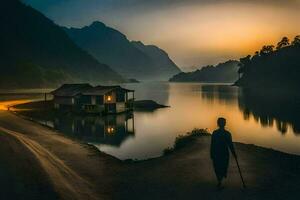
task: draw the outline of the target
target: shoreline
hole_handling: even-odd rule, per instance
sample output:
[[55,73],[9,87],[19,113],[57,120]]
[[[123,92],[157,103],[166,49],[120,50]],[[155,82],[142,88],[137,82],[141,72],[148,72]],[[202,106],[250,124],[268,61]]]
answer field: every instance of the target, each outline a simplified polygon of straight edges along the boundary
[[[123,160],[116,157],[107,153],[102,151],[96,147],[92,144],[87,143],[73,137],[60,133],[60,131],[52,127],[39,122],[27,116],[21,114],[16,111],[11,111],[11,110],[7,112],[9,112],[25,120],[27,120],[37,124],[55,132],[56,132],[64,137],[75,141],[81,144],[87,145],[92,147],[96,150],[111,157],[121,161],[128,162],[140,162],[154,159],[166,156],[168,156],[163,153],[159,156],[143,159],[125,159]],[[293,156],[299,156],[300,159],[300,155],[286,152],[268,147],[260,146],[255,144],[249,143],[237,142],[233,141],[234,144],[250,146],[253,146],[254,148],[270,150],[275,152]],[[178,135],[185,137],[190,132],[188,132],[182,135]],[[166,150],[173,147],[167,147],[165,150]],[[204,129],[198,129],[201,130],[206,130]],[[212,133],[208,133],[209,135]]]
[[[165,156],[143,160],[123,161],[100,151],[95,147],[67,137],[49,128],[28,120],[21,118],[13,113],[5,111],[0,111],[0,118],[1,136],[13,142],[12,134],[23,141],[22,145],[17,145],[11,142],[4,143],[2,147],[15,148],[19,146],[28,150],[19,152],[16,156],[21,157],[32,156],[38,162],[31,162],[31,166],[37,166],[39,173],[45,173],[51,182],[43,181],[50,189],[52,184],[56,195],[61,199],[84,199],[88,196],[93,199],[195,199],[201,193],[205,199],[214,199],[221,195],[225,199],[264,199],[268,198],[281,199],[280,195],[284,194],[289,197],[299,197],[298,192],[300,188],[300,156],[289,154],[274,150],[268,149],[250,144],[234,143],[236,147],[245,180],[248,187],[244,192],[241,188],[241,184],[235,163],[231,160],[228,174],[228,178],[225,182],[225,190],[217,192],[215,188],[216,183],[209,155],[210,136],[197,137],[185,146]],[[2,155],[10,155],[14,152],[2,152]],[[22,171],[31,170],[27,168]],[[22,162],[17,164],[22,166]]]
[[[23,119],[29,121],[52,131],[68,139],[73,140],[73,141],[78,143],[79,144],[86,146],[96,153],[103,154],[107,156],[122,162],[127,160],[122,160],[114,156],[100,150],[92,144],[87,143],[80,140],[76,138],[66,135],[62,133],[58,130],[52,127],[39,122],[31,118],[24,115],[17,113],[19,112],[13,111],[7,111],[14,115]],[[1,130],[1,126],[0,128]]]
[[[166,156],[168,156],[168,154],[164,154],[164,152],[159,156],[143,159],[125,159],[123,160],[116,157],[107,153],[102,151],[96,147],[92,144],[87,143],[80,140],[76,138],[60,133],[60,131],[52,127],[39,122],[31,118],[21,114],[15,111],[7,111],[25,120],[27,120],[37,124],[57,133],[64,137],[69,138],[67,139],[73,140],[81,144],[89,146],[93,148],[97,151],[108,156],[109,156],[122,162],[133,162],[131,163],[137,162],[141,162],[155,159],[160,158]],[[292,156],[299,156],[300,159],[300,155],[286,152],[267,147],[265,147],[249,143],[237,142],[235,142],[233,141],[234,144],[239,145],[243,145],[253,147],[259,149],[264,149],[272,151],[275,153],[280,153]],[[179,135],[180,137],[184,137],[188,136],[189,132],[186,133],[182,135]],[[172,147],[167,147],[167,148],[163,150],[167,150],[170,148],[174,148]],[[207,133],[210,135],[205,137],[210,137],[211,133]],[[174,150],[174,151],[170,153],[174,153],[178,150]],[[202,137],[204,136],[200,136],[198,137]],[[198,129],[201,130],[203,129]]]

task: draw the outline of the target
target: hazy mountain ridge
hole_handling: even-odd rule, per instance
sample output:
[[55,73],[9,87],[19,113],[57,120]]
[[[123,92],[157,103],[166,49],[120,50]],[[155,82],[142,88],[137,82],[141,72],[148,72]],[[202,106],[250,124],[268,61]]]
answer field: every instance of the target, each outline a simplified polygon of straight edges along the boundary
[[203,67],[200,69],[193,72],[183,72],[176,75],[172,77],[169,81],[174,82],[214,82],[227,83],[231,83],[235,82],[238,78],[238,66],[239,62],[234,60],[229,60],[229,61],[222,63],[219,64],[215,66],[211,66],[211,65]]
[[[154,49],[151,46],[151,52],[150,54],[148,48],[137,48],[134,42],[129,41],[124,34],[97,21],[88,26],[81,28],[64,28],[68,35],[73,39],[76,44],[84,49],[99,60],[111,66],[116,71],[128,78],[135,78],[143,80],[151,79],[152,80],[167,79],[180,71],[176,65],[172,61],[168,63],[164,61],[167,65],[161,66],[161,60],[157,60],[163,58],[170,61],[170,60],[167,54],[158,48]],[[156,51],[160,52],[156,54],[161,56],[155,56],[155,52]]]
[[172,61],[167,53],[162,49],[154,45],[146,45],[144,44],[140,41],[132,41],[131,43],[137,48],[147,55],[148,56],[153,60],[154,60],[159,67],[161,75],[162,74],[167,74],[164,76],[169,77],[170,77],[170,74],[176,74],[180,72],[182,72],[181,71],[176,64]]
[[0,82],[1,87],[36,87],[53,86],[65,82],[87,81],[92,82],[123,81],[122,77],[111,69],[106,65],[100,63],[90,55],[77,46],[60,27],[55,24],[49,19],[39,12],[29,6],[23,4],[17,0],[9,0],[1,3],[2,10],[0,14],[1,31],[0,34],[0,64],[2,72]]

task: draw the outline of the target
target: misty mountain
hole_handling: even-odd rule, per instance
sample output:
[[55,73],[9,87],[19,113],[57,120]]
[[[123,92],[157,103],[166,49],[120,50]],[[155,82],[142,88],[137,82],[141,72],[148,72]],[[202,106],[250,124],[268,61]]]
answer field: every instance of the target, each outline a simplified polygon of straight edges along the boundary
[[29,6],[27,6],[17,0],[1,1],[0,25],[1,23],[0,42],[0,65],[1,69],[0,82],[0,87],[38,87],[53,86],[65,82],[99,82],[122,81],[122,77],[106,65],[100,63],[94,58],[75,44],[62,29],[42,14]]
[[165,74],[167,78],[168,78],[172,77],[169,75],[173,75],[178,73],[181,72],[181,71],[175,63],[171,60],[169,56],[165,51],[154,45],[145,45],[140,41],[132,41],[131,43],[137,48],[153,60],[159,68],[161,74]]
[[174,76],[169,80],[172,82],[214,82],[227,83],[231,83],[235,82],[238,78],[238,67],[239,61],[230,60],[229,61],[222,63],[219,64],[215,66],[207,66],[203,67],[200,69],[193,72],[180,73]]
[[84,49],[100,61],[109,65],[116,71],[125,77],[130,78],[136,78],[142,80],[166,80],[173,75],[180,71],[176,65],[172,62],[164,51],[154,46],[146,46],[142,44],[134,42],[130,42],[125,35],[118,31],[105,25],[101,22],[93,22],[90,26],[86,26],[82,28],[63,28],[66,32],[73,40],[76,44]]

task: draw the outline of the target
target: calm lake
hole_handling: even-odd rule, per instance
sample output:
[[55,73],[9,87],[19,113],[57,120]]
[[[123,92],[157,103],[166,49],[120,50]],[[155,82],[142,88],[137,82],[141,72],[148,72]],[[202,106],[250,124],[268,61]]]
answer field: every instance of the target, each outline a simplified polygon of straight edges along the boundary
[[[41,119],[35,119],[57,129],[64,134],[84,141],[94,145],[102,151],[112,155],[121,159],[145,159],[160,156],[165,148],[172,146],[176,137],[190,131],[195,128],[205,128],[212,132],[216,127],[216,119],[221,116],[226,118],[228,123],[227,127],[232,133],[233,141],[267,147],[286,152],[300,155],[300,119],[298,115],[300,112],[300,103],[298,98],[290,97],[271,97],[264,95],[258,97],[252,93],[248,93],[236,87],[228,85],[213,84],[149,82],[149,83],[130,84],[122,85],[126,88],[135,89],[137,100],[148,99],[154,100],[161,104],[168,105],[171,107],[156,110],[153,112],[135,112],[129,115],[110,116],[103,118],[99,117],[65,116],[46,121]],[[28,96],[28,95],[19,96],[18,95],[0,95],[0,107],[8,104],[14,100],[23,101],[42,98],[41,96],[35,95]],[[19,101],[13,101],[15,104]]]

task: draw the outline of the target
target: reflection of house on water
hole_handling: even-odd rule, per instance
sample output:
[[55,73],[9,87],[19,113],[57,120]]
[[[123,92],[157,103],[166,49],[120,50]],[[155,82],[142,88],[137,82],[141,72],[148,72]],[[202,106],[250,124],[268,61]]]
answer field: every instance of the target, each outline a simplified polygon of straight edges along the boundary
[[132,113],[123,113],[125,114],[114,115],[110,115],[102,117],[92,116],[64,116],[55,118],[54,123],[54,128],[67,135],[76,138],[85,142],[96,144],[106,144],[116,146],[120,146],[128,137],[133,137],[135,133],[134,126],[134,118]]
[[300,99],[299,95],[285,94],[286,95],[275,93],[269,94],[265,92],[262,94],[252,91],[244,90],[240,96],[239,94],[239,107],[243,114],[245,120],[249,120],[251,116],[259,123],[264,127],[273,127],[274,123],[279,131],[283,134],[287,132],[290,126],[295,134],[300,134],[300,119],[299,115],[300,111]]

